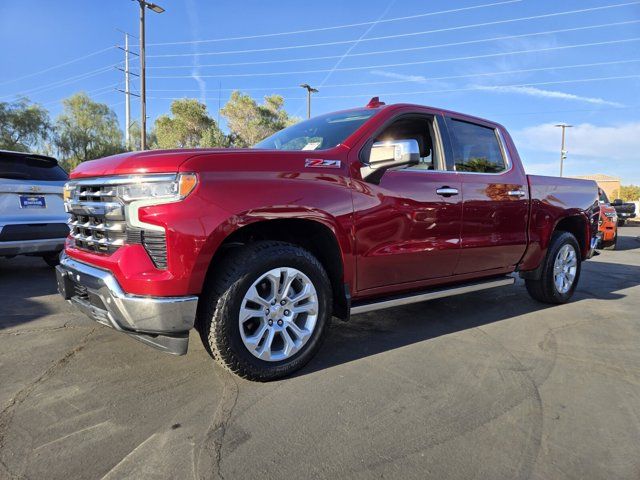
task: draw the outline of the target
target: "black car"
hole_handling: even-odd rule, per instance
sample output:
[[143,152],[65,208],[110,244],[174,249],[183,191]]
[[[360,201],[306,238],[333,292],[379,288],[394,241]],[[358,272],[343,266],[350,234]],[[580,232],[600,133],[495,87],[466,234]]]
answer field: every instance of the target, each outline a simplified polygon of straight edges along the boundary
[[636,218],[636,207],[634,203],[624,202],[620,199],[615,199],[611,205],[615,208],[618,218],[618,226],[624,225],[625,221],[632,218]]

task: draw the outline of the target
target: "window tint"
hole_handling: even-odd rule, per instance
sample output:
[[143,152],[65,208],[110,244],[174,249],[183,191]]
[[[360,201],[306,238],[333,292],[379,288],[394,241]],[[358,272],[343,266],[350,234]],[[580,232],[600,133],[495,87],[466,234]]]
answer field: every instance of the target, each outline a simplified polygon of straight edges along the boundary
[[465,172],[492,173],[497,173],[506,170],[506,164],[494,129],[462,121],[454,120],[450,120],[449,124],[454,150],[456,171]]
[[433,150],[433,144],[430,132],[430,125],[431,119],[427,118],[401,118],[390,125],[373,141],[380,142],[396,140],[408,140],[413,139],[417,141],[420,152],[420,159],[418,163],[405,166],[404,168],[431,170],[435,169]]
[[26,180],[49,181],[64,181],[68,179],[67,173],[53,160],[47,158],[5,154],[0,153],[0,178],[7,179]]

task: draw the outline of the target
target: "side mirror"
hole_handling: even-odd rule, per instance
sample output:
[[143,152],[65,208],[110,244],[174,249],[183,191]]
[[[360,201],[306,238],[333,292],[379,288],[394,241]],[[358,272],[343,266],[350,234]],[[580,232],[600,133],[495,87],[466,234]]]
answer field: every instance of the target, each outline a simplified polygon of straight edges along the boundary
[[624,202],[620,199],[619,198],[614,200],[613,205],[614,205],[618,206],[623,204]]
[[362,177],[366,179],[375,172],[380,172],[380,176],[387,169],[394,167],[418,163],[420,159],[419,143],[414,139],[408,139],[406,140],[397,140],[381,142],[377,142],[372,145],[369,157],[369,163],[361,169]]

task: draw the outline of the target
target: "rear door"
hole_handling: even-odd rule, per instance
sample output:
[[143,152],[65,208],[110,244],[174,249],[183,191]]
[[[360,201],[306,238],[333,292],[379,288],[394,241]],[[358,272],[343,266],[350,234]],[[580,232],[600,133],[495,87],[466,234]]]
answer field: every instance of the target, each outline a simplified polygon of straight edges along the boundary
[[519,162],[513,160],[506,142],[506,135],[494,125],[480,121],[469,121],[462,117],[448,116],[446,120],[447,128],[453,148],[454,168],[461,182],[463,196],[461,246],[460,257],[454,273],[461,274],[508,268],[517,265],[526,248],[529,202],[529,193],[526,177]]
[[[66,224],[67,216],[64,210],[62,195],[63,185],[68,177],[65,171],[57,165],[56,161],[47,157],[31,156],[9,152],[0,152],[0,228],[9,225],[23,225],[49,223],[54,224]],[[12,228],[4,228],[0,234],[0,239],[9,234]]]

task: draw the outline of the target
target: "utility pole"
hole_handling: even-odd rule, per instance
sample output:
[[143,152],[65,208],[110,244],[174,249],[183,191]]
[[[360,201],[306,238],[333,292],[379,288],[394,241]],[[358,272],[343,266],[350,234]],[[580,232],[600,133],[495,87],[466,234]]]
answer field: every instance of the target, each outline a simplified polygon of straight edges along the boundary
[[130,87],[130,75],[138,76],[138,75],[130,71],[129,54],[138,55],[135,53],[130,51],[129,46],[129,40],[130,34],[120,30],[125,36],[124,48],[120,47],[125,53],[125,66],[124,70],[118,67],[115,67],[125,74],[125,86],[124,90],[116,89],[124,93],[125,93],[125,143],[127,150],[131,150],[131,143],[130,132],[131,120],[130,97],[139,95],[132,93]]
[[567,151],[565,148],[565,134],[566,128],[570,128],[574,126],[567,124],[558,124],[554,126],[562,128],[561,144],[560,163],[560,177],[564,176],[563,175],[563,165],[564,161],[567,157]]
[[140,96],[141,116],[140,120],[141,126],[141,150],[146,150],[146,86],[145,55],[145,7],[157,13],[162,13],[166,10],[156,4],[142,0],[137,0],[140,7],[140,68]]
[[125,145],[127,150],[130,150],[130,86],[129,63],[129,37],[128,33],[125,33],[125,101]]
[[311,94],[313,93],[317,93],[319,90],[312,87],[308,84],[302,84],[299,86],[307,90],[307,119],[311,118]]

